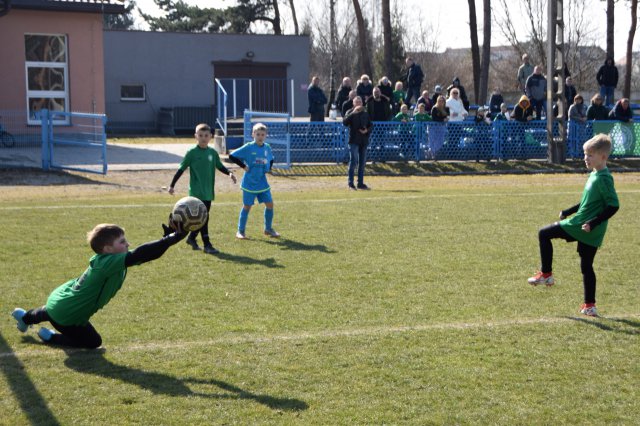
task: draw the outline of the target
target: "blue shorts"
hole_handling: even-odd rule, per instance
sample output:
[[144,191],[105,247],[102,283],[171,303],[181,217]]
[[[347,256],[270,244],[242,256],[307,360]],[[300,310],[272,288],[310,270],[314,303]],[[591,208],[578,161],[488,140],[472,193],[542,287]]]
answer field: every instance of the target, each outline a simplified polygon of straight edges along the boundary
[[271,192],[272,191],[268,190],[263,192],[258,193],[254,193],[246,191],[243,191],[243,204],[248,206],[252,206],[257,197],[258,203],[273,203]]

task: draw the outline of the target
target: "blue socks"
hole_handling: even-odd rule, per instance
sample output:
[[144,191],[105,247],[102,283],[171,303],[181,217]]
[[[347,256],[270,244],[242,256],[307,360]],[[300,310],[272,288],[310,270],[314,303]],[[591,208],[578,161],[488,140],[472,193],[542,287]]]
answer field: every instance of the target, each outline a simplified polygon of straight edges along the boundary
[[244,206],[240,211],[238,223],[238,231],[242,233],[244,233],[246,228],[246,224],[248,219],[249,213],[249,211],[244,209]]
[[264,213],[264,220],[265,230],[272,230],[272,225],[274,213],[273,209],[271,209],[265,208]]

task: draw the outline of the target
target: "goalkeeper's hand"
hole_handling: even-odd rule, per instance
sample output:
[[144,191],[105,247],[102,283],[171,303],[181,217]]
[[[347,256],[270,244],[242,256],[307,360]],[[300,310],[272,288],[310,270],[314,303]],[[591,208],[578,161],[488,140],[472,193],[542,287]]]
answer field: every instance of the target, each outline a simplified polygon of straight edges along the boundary
[[181,222],[176,222],[178,221],[173,220],[173,216],[170,212],[168,221],[168,225],[162,224],[164,235],[162,236],[166,237],[170,235],[175,232],[176,234],[180,235],[186,233],[182,228],[182,226]]

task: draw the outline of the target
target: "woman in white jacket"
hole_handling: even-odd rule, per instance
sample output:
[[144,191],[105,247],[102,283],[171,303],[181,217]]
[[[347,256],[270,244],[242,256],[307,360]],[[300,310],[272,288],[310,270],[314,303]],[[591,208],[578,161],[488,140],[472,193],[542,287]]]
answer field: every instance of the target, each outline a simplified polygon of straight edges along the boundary
[[460,98],[460,94],[459,89],[455,88],[451,90],[450,95],[446,102],[446,105],[449,109],[450,114],[449,117],[449,122],[463,121],[468,115],[468,111],[464,107],[462,100]]

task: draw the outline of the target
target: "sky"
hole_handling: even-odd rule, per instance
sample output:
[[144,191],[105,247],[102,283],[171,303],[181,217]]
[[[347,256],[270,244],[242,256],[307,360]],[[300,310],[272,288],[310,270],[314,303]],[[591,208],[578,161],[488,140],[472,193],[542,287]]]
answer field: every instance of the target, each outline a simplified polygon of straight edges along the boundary
[[[468,20],[468,0],[392,0],[392,8],[399,3],[403,6],[403,13],[407,21],[417,25],[416,21],[420,19],[437,29],[440,36],[439,49],[443,50],[448,48],[470,47]],[[626,2],[617,2],[616,6],[615,25],[615,53],[616,59],[623,57],[626,51],[626,44],[631,18],[629,8]],[[585,11],[589,22],[595,22],[599,24],[595,30],[601,43],[596,43],[605,49],[605,37],[606,17],[605,12],[606,2],[598,0],[584,0],[586,4]],[[303,21],[306,14],[317,12],[313,8],[323,7],[328,10],[329,0],[321,0],[317,2],[309,2],[296,0],[295,4],[299,23]],[[189,4],[196,5],[202,7],[228,7],[234,4],[233,0],[182,0]],[[152,0],[136,0],[138,6],[147,14],[158,16],[162,13]],[[293,33],[288,4],[288,0],[279,2],[287,35]],[[492,46],[508,44],[494,23],[492,27]],[[367,8],[379,9],[379,0],[361,0],[365,15]],[[476,0],[476,4],[479,26],[482,22],[482,0]],[[640,50],[640,27],[636,34],[634,42],[634,51]],[[515,14],[514,19],[524,21],[520,26],[525,26],[524,19]],[[492,0],[492,6],[495,10],[498,6],[498,0]],[[350,3],[350,0],[336,0],[338,4]],[[324,17],[328,20],[329,13],[321,12]],[[517,0],[510,0],[509,4],[515,5]],[[565,15],[565,22],[572,18]],[[569,0],[565,0],[565,10]],[[480,43],[483,37],[479,33]],[[307,6],[310,3],[316,6]],[[142,29],[146,29],[142,23]]]

